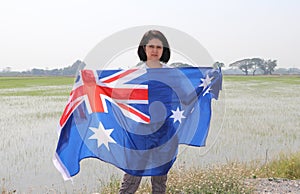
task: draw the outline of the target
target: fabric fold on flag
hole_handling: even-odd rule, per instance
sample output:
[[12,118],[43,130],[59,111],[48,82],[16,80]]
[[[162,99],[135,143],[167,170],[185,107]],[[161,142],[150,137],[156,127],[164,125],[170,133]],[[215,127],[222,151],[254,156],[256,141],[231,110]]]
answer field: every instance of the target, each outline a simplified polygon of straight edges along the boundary
[[65,109],[61,118],[58,144],[53,161],[56,167],[61,173],[66,181],[80,172],[80,160],[87,158],[95,158],[111,164],[132,175],[139,176],[155,176],[167,174],[176,159],[179,145],[184,144],[194,146],[204,146],[208,134],[211,117],[211,99],[218,99],[219,92],[222,88],[222,76],[221,69],[216,69],[209,67],[188,67],[184,68],[168,68],[117,70],[83,70],[78,74]]

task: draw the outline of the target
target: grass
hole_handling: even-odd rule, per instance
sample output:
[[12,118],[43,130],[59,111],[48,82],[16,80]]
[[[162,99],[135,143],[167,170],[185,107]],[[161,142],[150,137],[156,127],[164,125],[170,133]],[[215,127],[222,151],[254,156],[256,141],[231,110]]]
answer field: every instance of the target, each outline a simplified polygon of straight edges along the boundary
[[[0,77],[0,89],[15,88],[23,88],[35,86],[51,86],[68,85],[72,85],[74,82],[74,77]],[[276,75],[272,76],[233,76],[225,75],[224,77],[224,81],[235,82],[244,82],[255,81],[264,82],[266,81],[271,82],[275,82],[289,84],[300,84],[300,76],[280,76]]]
[[[300,124],[299,117],[300,92],[298,88],[300,84],[297,76],[226,76],[224,78],[224,90],[226,94],[226,112],[222,132],[217,136],[221,123],[216,122],[212,123],[212,129],[208,137],[208,146],[217,137],[217,141],[206,154],[206,148],[186,149],[175,163],[179,166],[184,166],[184,169],[174,166],[169,174],[168,185],[168,193],[250,193],[252,188],[246,188],[243,181],[249,178],[262,177],[266,178],[277,177],[299,179],[299,154],[284,155],[279,153],[293,153],[299,151],[300,144],[298,140]],[[93,159],[88,159],[82,163],[80,173],[74,177],[76,184],[63,183],[60,175],[54,168],[51,160],[57,140],[56,133],[57,123],[69,96],[74,80],[68,77],[24,77],[14,78],[0,77],[0,105],[4,111],[0,112],[1,146],[0,156],[7,159],[2,161],[0,171],[0,176],[2,180],[0,192],[5,193],[13,193],[16,189],[17,193],[52,193],[50,189],[55,189],[59,193],[91,193],[96,192],[103,188],[102,193],[118,193],[122,173],[113,166]],[[138,193],[150,193],[150,181],[146,179],[141,185]],[[251,165],[251,160],[257,160],[259,164]],[[268,159],[265,163],[266,149],[268,152]],[[218,100],[213,102],[222,102],[222,97]],[[214,164],[208,168],[203,168],[203,167]],[[217,106],[221,113],[223,109]]]
[[5,182],[6,182],[5,178],[2,178],[1,181],[1,194],[11,194],[16,193],[16,190],[11,190],[11,191],[6,189]]
[[297,153],[289,154],[287,154],[281,153],[278,157],[278,158],[273,160],[262,167],[257,171],[257,176],[260,177],[267,178],[274,177],[278,178],[278,177],[290,179],[300,179],[300,152]]
[[70,94],[71,87],[69,86],[62,87],[58,88],[57,86],[43,86],[43,88],[33,88],[29,90],[19,88],[12,90],[3,90],[3,92],[0,92],[0,96],[38,96],[36,97],[45,96],[69,96]]
[[0,89],[15,88],[25,88],[35,86],[35,87],[40,86],[51,86],[68,85],[72,85],[73,82],[74,84],[74,78],[72,77],[0,77]]
[[[167,193],[171,194],[192,193],[196,194],[199,193],[208,194],[212,193],[227,194],[232,193],[241,194],[252,193],[254,189],[244,184],[245,179],[254,178],[277,178],[300,179],[300,152],[289,155],[280,154],[279,158],[272,161],[262,166],[257,164],[251,166],[239,163],[233,163],[233,162],[223,165],[218,165],[210,167],[206,169],[193,168],[187,169],[173,169],[168,173]],[[113,177],[109,183],[104,186],[100,193],[111,193],[109,194],[117,193],[120,186],[121,180]],[[136,193],[151,193],[151,183],[143,181]]]
[[230,164],[210,167],[204,170],[195,168],[197,169],[192,168],[188,170],[183,169],[179,170],[171,171],[169,175],[168,186],[167,193],[225,193],[251,193],[251,189],[243,185],[244,176],[248,175],[247,174],[247,170],[240,165],[236,163],[228,163]]
[[69,96],[71,88],[74,82],[74,77],[0,77],[0,96]]
[[270,75],[268,76],[254,76],[250,75],[246,76],[236,75],[237,76],[229,75],[225,75],[224,78],[225,81],[234,82],[250,82],[248,81],[257,82],[267,82],[281,83],[288,84],[300,84],[300,77],[299,75],[291,76]]
[[[232,163],[225,165],[212,167],[205,170],[201,169],[194,168],[188,169],[181,169],[171,170],[168,175],[167,188],[167,193],[173,194],[190,193],[251,193],[252,189],[247,187],[243,184],[244,178],[249,174],[249,170],[238,164],[234,163]],[[114,179],[103,188],[100,193],[117,193],[120,186],[120,180]],[[151,193],[151,184],[144,181],[140,186],[137,193]]]

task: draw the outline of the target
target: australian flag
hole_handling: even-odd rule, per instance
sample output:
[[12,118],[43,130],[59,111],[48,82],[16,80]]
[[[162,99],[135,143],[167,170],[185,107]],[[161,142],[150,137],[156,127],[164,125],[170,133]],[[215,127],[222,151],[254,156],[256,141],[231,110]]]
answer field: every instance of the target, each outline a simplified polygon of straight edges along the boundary
[[221,70],[208,67],[188,67],[184,68],[162,68],[115,70],[81,70],[75,81],[69,100],[60,119],[60,127],[58,144],[53,161],[56,167],[61,173],[66,181],[78,173],[80,169],[80,160],[87,158],[95,158],[114,165],[131,175],[142,176],[154,176],[167,174],[176,159],[179,143],[194,146],[204,146],[209,129],[211,117],[211,102],[213,98],[217,99],[222,86],[222,77]]

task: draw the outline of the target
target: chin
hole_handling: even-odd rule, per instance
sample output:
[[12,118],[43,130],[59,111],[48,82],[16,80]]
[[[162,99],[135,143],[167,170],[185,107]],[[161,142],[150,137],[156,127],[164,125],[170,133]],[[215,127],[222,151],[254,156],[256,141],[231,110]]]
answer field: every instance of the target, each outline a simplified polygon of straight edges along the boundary
[[150,58],[149,61],[160,61],[160,58]]

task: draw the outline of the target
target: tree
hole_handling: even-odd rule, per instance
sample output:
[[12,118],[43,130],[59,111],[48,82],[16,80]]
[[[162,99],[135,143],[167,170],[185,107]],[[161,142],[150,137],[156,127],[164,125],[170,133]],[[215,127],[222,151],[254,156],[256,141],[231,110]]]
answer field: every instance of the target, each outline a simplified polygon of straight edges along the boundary
[[12,71],[10,70],[13,68],[9,67],[5,67],[3,70],[4,73],[8,73]]
[[45,75],[45,70],[41,69],[39,69],[35,68],[31,70],[31,74],[35,76],[38,76]]
[[268,59],[270,60],[266,60],[261,64],[260,64],[259,68],[263,70],[264,73],[262,74],[266,75],[270,74],[271,75],[273,71],[274,73],[275,68],[277,65],[277,60],[272,60]]
[[243,71],[247,76],[252,69],[252,73],[254,76],[256,72],[259,68],[260,69],[262,70],[264,75],[268,75],[269,74],[271,75],[277,65],[277,61],[275,60],[266,60],[259,58],[254,58],[250,59],[245,59],[237,61],[229,65],[229,67],[236,67]]
[[257,72],[257,67],[258,69],[261,65],[262,64],[264,63],[264,60],[260,58],[253,58],[251,59],[250,60],[251,64],[252,62],[253,75],[254,77],[256,70]]
[[213,66],[213,67],[217,68],[221,67],[225,67],[224,63],[220,62],[219,63],[218,61],[214,63]]
[[270,74],[271,75],[277,65],[277,60],[268,60],[267,64],[268,74]]
[[242,59],[244,60],[240,60],[233,63],[228,66],[231,67],[236,67],[238,68],[246,74],[244,75],[248,75],[249,71],[253,66],[253,62],[252,64],[251,59]]

